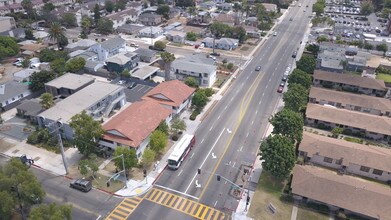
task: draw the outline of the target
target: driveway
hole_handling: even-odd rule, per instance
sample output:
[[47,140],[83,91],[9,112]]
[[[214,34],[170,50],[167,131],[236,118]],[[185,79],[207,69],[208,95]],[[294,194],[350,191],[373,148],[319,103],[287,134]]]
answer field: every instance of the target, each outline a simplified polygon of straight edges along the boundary
[[25,119],[20,118],[16,116],[7,120],[2,124],[0,126],[0,135],[2,135],[8,137],[21,141],[27,139],[28,136],[35,130],[34,126],[28,126],[28,124],[26,124]]

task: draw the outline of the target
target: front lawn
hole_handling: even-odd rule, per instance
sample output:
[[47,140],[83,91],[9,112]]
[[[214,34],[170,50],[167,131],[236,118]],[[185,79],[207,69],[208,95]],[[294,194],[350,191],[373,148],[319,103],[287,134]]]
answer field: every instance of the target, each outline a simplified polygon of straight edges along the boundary
[[387,83],[391,83],[391,75],[387,74],[378,73],[377,75],[376,73],[376,79],[379,79],[383,80]]

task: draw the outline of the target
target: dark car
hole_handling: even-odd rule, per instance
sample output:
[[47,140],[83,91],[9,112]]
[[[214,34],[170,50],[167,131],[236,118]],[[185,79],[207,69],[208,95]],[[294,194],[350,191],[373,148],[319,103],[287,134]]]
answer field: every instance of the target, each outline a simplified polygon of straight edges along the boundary
[[293,19],[294,18],[290,18],[289,21],[292,21]]
[[287,76],[284,75],[282,78],[282,81],[285,82],[287,81]]
[[256,71],[260,71],[261,70],[261,66],[257,66],[255,69]]
[[77,179],[70,183],[70,187],[84,192],[88,192],[92,189],[92,185],[90,181],[82,179]]
[[165,49],[159,48],[157,48],[152,45],[151,46],[150,44],[149,49],[159,51],[165,51]]
[[279,86],[277,90],[278,93],[282,93],[284,88],[285,87]]
[[297,54],[297,52],[295,50],[292,55],[292,58],[296,58]]
[[218,53],[214,52],[216,53],[212,53],[209,55],[214,56],[220,56],[220,53]]

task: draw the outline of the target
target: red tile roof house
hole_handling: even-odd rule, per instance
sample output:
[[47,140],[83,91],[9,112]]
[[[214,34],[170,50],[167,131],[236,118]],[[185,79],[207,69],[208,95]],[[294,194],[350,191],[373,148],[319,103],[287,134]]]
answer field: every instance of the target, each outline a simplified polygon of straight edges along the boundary
[[172,111],[173,115],[177,115],[181,113],[185,109],[190,106],[192,97],[195,91],[195,89],[188,86],[182,82],[178,80],[173,80],[171,81],[167,81],[162,83],[155,87],[142,97],[143,100],[153,100]]
[[162,106],[156,102],[148,100],[142,100],[144,101],[135,102],[113,117],[102,126],[105,131],[102,140],[98,143],[102,146],[114,149],[118,146],[124,146],[136,149],[137,156],[139,159],[149,142],[149,138],[151,134],[158,126],[162,121],[166,121],[168,123],[171,119],[171,110]]

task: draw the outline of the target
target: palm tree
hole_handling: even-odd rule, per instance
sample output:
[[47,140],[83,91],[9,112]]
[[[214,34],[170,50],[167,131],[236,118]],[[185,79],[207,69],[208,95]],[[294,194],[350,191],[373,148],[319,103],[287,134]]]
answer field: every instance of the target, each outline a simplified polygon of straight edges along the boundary
[[165,79],[167,81],[171,80],[170,75],[171,64],[175,59],[175,58],[174,54],[167,52],[163,52],[162,54],[161,52],[161,57],[164,63]]
[[64,42],[66,45],[65,40],[67,43],[67,39],[61,26],[60,23],[56,22],[53,22],[50,27],[49,30],[49,36],[48,36],[50,40],[54,40],[58,43],[57,44],[59,50],[61,46],[63,46]]
[[53,95],[50,93],[44,93],[40,96],[41,100],[40,103],[42,107],[42,108],[47,109],[48,109],[53,106],[54,106]]

